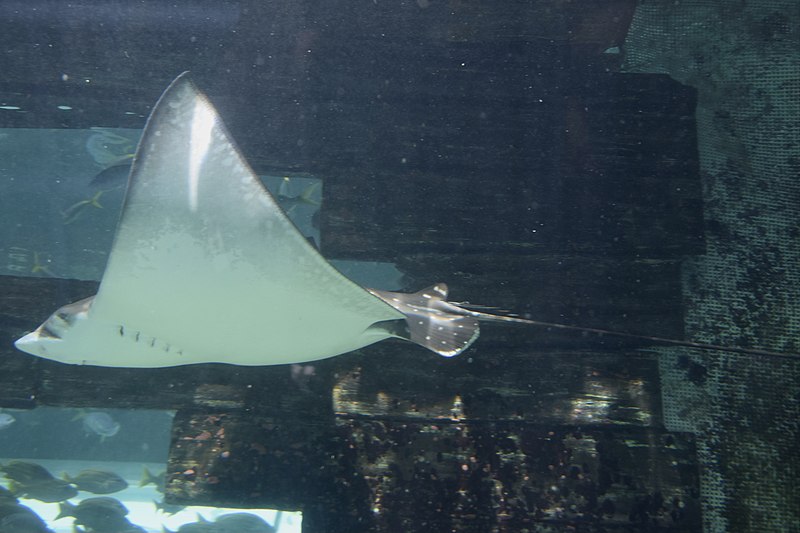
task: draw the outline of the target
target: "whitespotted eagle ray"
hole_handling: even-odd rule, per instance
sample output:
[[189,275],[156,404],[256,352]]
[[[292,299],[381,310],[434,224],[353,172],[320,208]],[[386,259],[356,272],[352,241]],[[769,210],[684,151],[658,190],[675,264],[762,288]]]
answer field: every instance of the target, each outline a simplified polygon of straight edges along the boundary
[[241,155],[213,105],[184,72],[165,90],[149,117],[133,161],[125,200],[108,262],[97,295],[59,308],[39,328],[14,343],[22,352],[66,363],[118,367],[162,367],[211,362],[241,365],[269,365],[313,361],[352,351],[391,337],[406,339],[447,357],[462,353],[479,335],[479,320],[512,322],[645,339],[660,343],[753,354],[792,357],[796,355],[635,335],[489,314],[447,300],[447,287],[442,283],[412,294],[364,289],[338,272],[296,229]]

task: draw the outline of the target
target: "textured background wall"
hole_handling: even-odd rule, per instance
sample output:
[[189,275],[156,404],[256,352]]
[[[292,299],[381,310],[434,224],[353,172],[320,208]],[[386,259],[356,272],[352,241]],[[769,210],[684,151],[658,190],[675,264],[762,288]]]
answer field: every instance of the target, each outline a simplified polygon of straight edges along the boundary
[[[797,353],[800,341],[800,272],[797,266],[800,253],[800,179],[800,58],[797,52],[800,11],[794,1],[768,1],[717,2],[696,0],[683,2],[646,2],[638,8],[626,45],[627,71],[666,73],[698,90],[697,120],[700,161],[704,190],[707,254],[686,262],[684,270],[684,295],[687,305],[687,336],[723,344],[758,346]],[[709,355],[665,354],[661,362],[667,428],[697,432],[703,470],[705,531],[791,531],[800,523],[798,431],[800,365],[797,361],[760,359],[727,354]]]

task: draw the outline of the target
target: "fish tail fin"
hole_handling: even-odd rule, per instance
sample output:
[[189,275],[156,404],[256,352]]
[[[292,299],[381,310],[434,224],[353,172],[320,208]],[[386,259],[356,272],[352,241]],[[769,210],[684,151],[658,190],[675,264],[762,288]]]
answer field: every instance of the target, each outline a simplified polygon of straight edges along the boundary
[[156,483],[156,478],[149,469],[145,466],[143,470],[141,479],[139,483],[139,487],[143,487],[147,485],[152,483]]
[[321,182],[315,182],[310,185],[303,190],[299,197],[302,202],[308,205],[319,206],[321,202],[315,201],[312,197],[315,191],[319,186]]
[[74,516],[74,512],[77,506],[72,504],[68,502],[63,502],[59,503],[59,511],[58,515],[53,520],[57,520],[65,517]]
[[99,190],[89,199],[90,205],[102,209],[103,207],[99,200],[100,198],[105,192],[104,190]]
[[14,497],[24,495],[24,488],[17,481],[11,480],[8,484],[8,489]]

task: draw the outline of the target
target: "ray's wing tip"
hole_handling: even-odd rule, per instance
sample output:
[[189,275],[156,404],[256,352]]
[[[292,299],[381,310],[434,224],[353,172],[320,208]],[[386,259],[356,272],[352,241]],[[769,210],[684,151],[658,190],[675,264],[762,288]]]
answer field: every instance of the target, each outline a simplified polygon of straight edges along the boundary
[[185,70],[175,77],[163,92],[156,104],[156,108],[159,107],[159,103],[170,100],[173,94],[174,95],[180,94],[182,89],[186,89],[193,94],[203,96],[205,95],[194,82],[191,71]]
[[182,83],[190,83],[194,85],[191,74],[191,70],[185,70],[176,76],[170,84],[167,90],[171,87],[177,84]]

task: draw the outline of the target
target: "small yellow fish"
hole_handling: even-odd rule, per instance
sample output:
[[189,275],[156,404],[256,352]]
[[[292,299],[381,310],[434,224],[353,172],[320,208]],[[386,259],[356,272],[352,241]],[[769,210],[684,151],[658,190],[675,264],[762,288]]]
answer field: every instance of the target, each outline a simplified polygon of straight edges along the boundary
[[63,219],[63,224],[69,224],[77,220],[88,208],[93,207],[100,209],[104,208],[99,201],[100,197],[107,191],[101,190],[92,196],[92,197],[75,203],[62,212]]
[[[33,251],[33,264],[31,269],[31,273],[38,274],[42,274],[51,277],[56,277],[54,273],[50,270],[48,265],[42,263],[41,259],[41,255],[38,251]],[[51,259],[47,259],[44,263],[49,263]]]
[[104,167],[118,163],[121,157],[132,157],[137,145],[137,141],[105,128],[92,128],[93,134],[89,136],[86,142],[86,148],[87,152],[95,162]]
[[316,191],[321,186],[321,181],[316,181],[308,186],[298,195],[291,195],[288,193],[289,189],[289,185],[291,178],[284,176],[276,196],[278,201],[288,215],[299,205],[320,206],[320,201],[314,199]]

